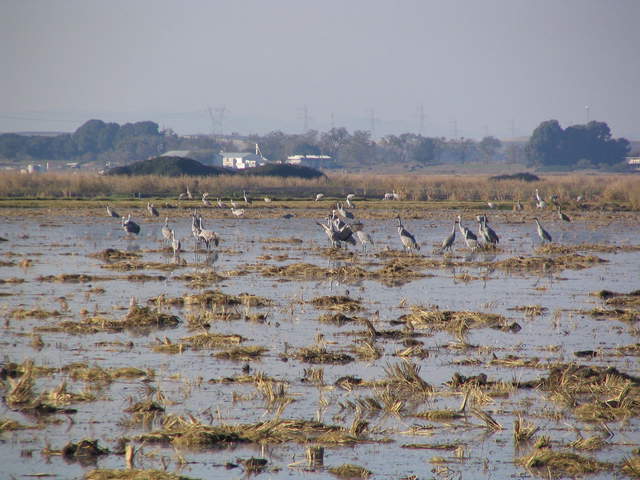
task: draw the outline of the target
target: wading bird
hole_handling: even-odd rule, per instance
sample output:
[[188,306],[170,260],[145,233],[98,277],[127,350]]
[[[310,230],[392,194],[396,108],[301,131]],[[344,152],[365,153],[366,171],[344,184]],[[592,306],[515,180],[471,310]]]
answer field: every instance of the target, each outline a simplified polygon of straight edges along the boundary
[[320,199],[324,198],[324,194],[323,193],[319,193],[317,194],[316,195],[315,200],[316,202],[322,200]]
[[252,203],[252,200],[247,196],[246,191],[243,190],[243,196],[245,204],[248,205]]
[[169,230],[168,221],[168,217],[166,217],[165,220],[163,227],[161,228],[161,232],[163,239],[163,243],[170,243],[171,241],[172,230],[170,228]]
[[370,234],[369,234],[363,230],[363,226],[360,222],[359,224],[352,225],[352,229],[363,248],[363,252],[367,253],[366,252],[368,245],[374,245],[374,241]]
[[414,236],[404,228],[402,224],[400,215],[397,215],[398,225],[397,229],[402,243],[404,247],[407,251],[416,250],[420,250],[420,246],[417,243]]
[[487,219],[485,216],[479,223],[479,233],[485,242],[485,243],[490,244],[494,246],[499,242],[499,237],[492,228],[487,225]]
[[344,218],[353,219],[354,217],[353,213],[348,211],[344,209],[342,203],[338,202],[336,205],[337,209],[336,210],[338,214]]
[[205,207],[207,207],[211,206],[211,204],[208,200],[207,198],[209,195],[209,193],[203,193],[202,196],[202,202]]
[[180,240],[175,238],[175,233],[173,229],[169,232],[171,232],[171,245],[173,250],[174,256],[178,255],[181,249],[181,244]]
[[455,232],[458,221],[455,218],[451,232],[442,242],[441,252],[443,252],[447,250],[451,251],[455,240]]
[[204,242],[208,251],[210,249],[210,245],[212,244],[217,247],[219,244],[219,237],[214,231],[204,228],[202,222],[202,218],[200,215],[198,218],[199,234],[199,238]]
[[147,209],[148,213],[152,216],[159,216],[159,212],[158,211],[153,204],[152,204],[148,202],[147,205]]
[[569,216],[562,212],[560,206],[558,206],[557,210],[558,216],[560,219],[566,222],[571,222],[571,220]]
[[477,238],[475,234],[470,230],[462,225],[461,221],[461,217],[462,216],[458,215],[458,226],[468,248],[475,251],[478,246]]
[[537,202],[536,203],[536,207],[540,209],[542,209],[546,208],[546,203],[539,195],[538,189],[535,189],[535,194]]
[[264,202],[267,203],[271,203],[272,201],[273,200],[269,197],[264,197]]
[[513,208],[514,211],[522,211],[523,209],[523,207],[519,199],[518,199],[514,205]]
[[190,200],[194,199],[193,198],[193,197],[191,193],[188,185],[187,184],[186,191],[186,197]]
[[542,241],[543,242],[551,242],[552,238],[550,234],[542,227],[538,219],[534,217],[537,227],[537,231],[538,235]]
[[130,233],[136,234],[136,235],[140,233],[140,226],[135,222],[131,220],[131,215],[129,212],[128,218],[127,216],[126,221],[124,215],[122,218],[122,226],[124,230],[127,234],[132,234]]
[[243,216],[246,210],[242,209],[231,208],[231,211],[234,216],[239,217]]
[[219,197],[217,199],[217,204],[218,208],[227,208],[227,206],[224,202],[223,203]]
[[108,205],[106,207],[107,215],[114,218],[120,218],[120,215]]

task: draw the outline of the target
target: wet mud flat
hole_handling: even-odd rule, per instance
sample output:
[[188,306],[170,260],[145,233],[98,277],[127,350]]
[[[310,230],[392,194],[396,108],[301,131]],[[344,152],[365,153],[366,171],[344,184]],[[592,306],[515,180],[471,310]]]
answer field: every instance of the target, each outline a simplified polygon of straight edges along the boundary
[[[441,253],[439,247],[459,213],[471,228],[476,212],[444,209],[423,212],[414,206],[353,210],[376,242],[364,253],[359,246],[333,250],[317,224],[327,212],[312,205],[301,208],[249,209],[243,219],[204,209],[206,224],[222,238],[219,247],[208,251],[191,238],[189,211],[161,209],[161,218],[145,217],[141,207],[134,211],[142,234],[127,239],[118,219],[105,218],[102,209],[58,210],[25,209],[0,212],[0,304],[2,319],[0,379],[0,463],[8,476],[46,475],[50,478],[288,478],[502,478],[514,476],[549,478],[638,478],[640,470],[640,217],[632,212],[578,211],[568,225],[552,213],[489,211],[490,224],[500,236],[499,246],[471,252],[458,235],[452,252]],[[403,252],[393,217],[397,210],[422,247],[419,252]],[[165,215],[183,243],[179,255],[160,240]],[[556,242],[542,245],[537,237],[532,217],[537,214]]]

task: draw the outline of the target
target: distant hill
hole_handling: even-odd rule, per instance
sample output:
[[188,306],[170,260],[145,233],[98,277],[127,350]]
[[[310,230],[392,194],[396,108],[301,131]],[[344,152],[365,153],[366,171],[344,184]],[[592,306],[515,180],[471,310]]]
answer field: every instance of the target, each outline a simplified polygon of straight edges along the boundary
[[173,177],[186,175],[189,176],[213,176],[225,174],[231,175],[235,174],[235,171],[219,167],[207,166],[193,159],[181,157],[165,156],[167,157],[157,157],[134,163],[126,166],[118,167],[111,169],[106,172],[107,175],[156,175]]
[[284,164],[269,164],[259,167],[243,170],[236,170],[220,167],[207,166],[193,159],[181,157],[167,156],[153,158],[128,165],[111,169],[106,172],[107,175],[156,175],[173,177],[178,176],[205,176],[228,175],[272,176],[287,177],[294,177],[310,179],[317,178],[324,176],[322,172],[308,167]]

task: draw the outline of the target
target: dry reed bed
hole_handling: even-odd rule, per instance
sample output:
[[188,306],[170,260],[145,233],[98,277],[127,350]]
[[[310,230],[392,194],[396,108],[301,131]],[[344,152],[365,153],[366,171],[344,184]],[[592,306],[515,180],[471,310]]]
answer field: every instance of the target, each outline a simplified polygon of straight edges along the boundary
[[321,191],[327,196],[340,197],[350,192],[369,197],[381,198],[384,193],[394,190],[405,200],[460,201],[486,201],[511,202],[518,199],[528,203],[534,196],[534,189],[539,187],[545,196],[558,195],[561,202],[568,203],[581,194],[588,202],[607,203],[625,203],[640,209],[640,177],[614,174],[592,175],[577,174],[546,176],[540,182],[504,181],[489,180],[489,176],[425,175],[330,174],[325,178],[312,180],[272,177],[231,176],[209,177],[187,177],[173,178],[156,176],[110,177],[87,173],[68,174],[46,173],[35,175],[26,175],[13,172],[1,172],[0,177],[0,197],[66,198],[128,196],[140,192],[148,196],[175,197],[189,186],[190,190],[196,193],[208,192],[215,196],[238,196],[243,190],[271,196],[311,198]]

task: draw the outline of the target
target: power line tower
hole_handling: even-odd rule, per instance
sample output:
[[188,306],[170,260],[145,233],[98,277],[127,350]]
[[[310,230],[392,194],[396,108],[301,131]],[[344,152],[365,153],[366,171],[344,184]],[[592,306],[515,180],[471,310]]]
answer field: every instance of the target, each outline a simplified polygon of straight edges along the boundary
[[215,110],[217,121],[218,119],[219,133],[220,135],[224,135],[224,122],[226,110],[227,110],[225,105],[224,105],[217,107]]
[[299,118],[301,118],[303,122],[303,133],[306,133],[309,129],[309,109],[307,105],[305,105],[299,109]]
[[330,117],[330,123],[331,129],[334,129],[335,127],[335,121],[334,114],[335,113],[331,112]]
[[370,126],[371,138],[375,137],[376,125],[377,119],[375,113],[375,109],[371,107],[368,111],[369,117]]
[[211,136],[214,137],[216,133],[216,121],[213,112],[212,108],[209,106],[207,109],[211,122]]
[[418,106],[418,113],[419,129],[418,133],[422,136],[424,134],[425,116],[423,103]]

